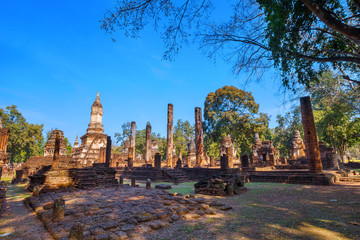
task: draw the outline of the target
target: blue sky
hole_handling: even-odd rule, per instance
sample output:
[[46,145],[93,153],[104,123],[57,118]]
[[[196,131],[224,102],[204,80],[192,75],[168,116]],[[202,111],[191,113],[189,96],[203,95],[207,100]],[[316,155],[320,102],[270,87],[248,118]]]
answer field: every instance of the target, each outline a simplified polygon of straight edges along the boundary
[[166,136],[166,126],[167,104],[171,102],[174,106],[174,120],[181,119],[194,123],[194,107],[203,107],[207,94],[225,85],[232,85],[252,92],[256,102],[260,104],[260,111],[272,116],[270,126],[275,127],[275,116],[285,111],[279,91],[279,85],[272,71],[265,75],[261,83],[250,83],[244,88],[245,75],[234,75],[231,71],[231,65],[227,64],[219,59],[215,64],[198,50],[198,46],[194,45],[184,46],[175,60],[170,62],[162,60],[164,48],[160,37],[150,27],[141,33],[142,38],[136,39],[125,38],[120,35],[116,36],[117,42],[113,42],[110,35],[101,30],[99,22],[107,9],[111,8],[116,1],[30,1],[4,0],[0,9],[0,108],[15,104],[30,123],[43,123],[45,131],[55,127],[62,130],[72,143],[76,136],[85,134],[90,118],[90,109],[98,90],[104,110],[103,121],[105,132],[113,137],[114,133],[121,131],[121,125],[128,121],[136,121],[138,129],[144,129],[147,121],[151,122],[153,130]]

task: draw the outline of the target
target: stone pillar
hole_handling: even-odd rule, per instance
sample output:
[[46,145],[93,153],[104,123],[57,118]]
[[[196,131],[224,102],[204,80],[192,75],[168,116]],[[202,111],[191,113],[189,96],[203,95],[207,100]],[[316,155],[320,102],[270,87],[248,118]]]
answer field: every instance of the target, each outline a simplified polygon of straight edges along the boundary
[[201,108],[197,107],[195,109],[195,133],[196,153],[196,165],[197,167],[201,167],[203,164],[204,153],[203,134],[202,121]]
[[304,134],[306,149],[306,156],[308,161],[309,167],[309,171],[313,173],[318,173],[322,171],[322,164],[320,154],[319,144],[317,134],[313,113],[312,108],[310,97],[309,96],[300,98],[301,107],[302,121],[304,130]]
[[64,219],[65,203],[65,201],[61,198],[59,198],[55,200],[53,206],[52,220],[55,221],[60,221]]
[[[133,160],[136,160],[136,154],[135,147],[136,131],[136,122],[132,121],[134,122],[131,122],[131,126],[130,141],[130,148],[134,149],[133,150]],[[130,154],[130,150],[129,148],[129,152]]]
[[172,159],[172,167],[175,168],[177,163],[178,157],[177,157],[175,149],[173,150]]
[[182,149],[180,147],[179,152],[178,158],[182,161]]
[[168,167],[172,167],[172,162],[173,144],[173,106],[172,104],[168,104],[168,108],[167,125],[167,153],[166,157],[167,165]]
[[249,160],[247,155],[242,155],[241,158],[241,162],[242,168],[250,167],[249,166]]
[[120,176],[119,180],[119,184],[122,185],[123,185],[123,176]]
[[146,184],[146,189],[151,189],[151,179],[147,179]]
[[275,164],[275,160],[274,155],[270,154],[269,155],[269,164],[270,166],[274,166]]
[[161,169],[161,154],[160,153],[156,153],[155,156],[155,162],[154,167],[157,169]]
[[152,148],[151,131],[151,125],[149,124],[147,125],[146,126],[146,132],[145,155],[145,163],[153,165],[154,164],[152,160]]
[[220,162],[221,170],[227,170],[229,167],[228,160],[228,156],[226,155],[224,155],[220,157]]
[[215,156],[210,156],[210,167],[214,167],[215,165],[215,161],[213,160],[215,160],[214,157]]
[[105,161],[106,159],[105,163],[106,167],[109,167],[110,166],[111,158],[111,153],[112,141],[110,136],[107,136],[106,154],[106,158]]
[[52,169],[54,169],[54,170],[59,168],[59,160],[60,146],[61,138],[60,140],[60,135],[57,131],[56,135],[55,144],[54,154],[53,156]]
[[100,150],[100,154],[99,163],[105,163],[106,161],[106,147],[101,147]]
[[131,186],[134,187],[136,186],[136,178],[135,177],[131,177]]
[[131,168],[133,167],[134,153],[134,148],[130,147],[129,146],[128,155],[128,167]]
[[231,147],[227,147],[226,150],[226,154],[228,158],[228,162],[229,168],[233,168],[233,152]]

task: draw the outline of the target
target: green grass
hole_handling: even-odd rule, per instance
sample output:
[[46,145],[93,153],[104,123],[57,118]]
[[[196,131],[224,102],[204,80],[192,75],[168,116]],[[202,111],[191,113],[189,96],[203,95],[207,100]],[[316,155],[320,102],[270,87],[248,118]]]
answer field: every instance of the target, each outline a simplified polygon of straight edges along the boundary
[[7,186],[7,195],[12,197],[9,197],[10,200],[19,199],[25,198],[31,196],[31,193],[26,191],[25,188],[27,184],[12,184],[10,183],[12,179],[11,177],[5,177],[1,178],[1,180],[6,182]]
[[[152,186],[154,189],[155,185],[161,184],[170,185],[172,186],[172,189],[167,190],[168,192],[173,193],[179,193],[185,195],[190,194],[194,194],[194,184],[197,182],[186,182],[178,184],[175,184],[167,182],[155,182],[157,183],[152,182]],[[145,182],[135,182],[141,187],[145,187]],[[124,184],[131,184],[131,181],[127,180],[124,180]]]

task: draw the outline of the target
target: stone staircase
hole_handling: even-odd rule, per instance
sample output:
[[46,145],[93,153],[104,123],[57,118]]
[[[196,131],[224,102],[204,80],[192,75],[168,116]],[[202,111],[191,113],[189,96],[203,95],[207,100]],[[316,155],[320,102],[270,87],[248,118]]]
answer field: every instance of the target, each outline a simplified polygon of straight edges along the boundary
[[95,169],[91,168],[78,168],[76,169],[71,169],[70,172],[74,182],[74,186],[77,188],[91,188],[97,186],[97,178]]
[[189,181],[189,179],[188,177],[182,170],[178,169],[162,169],[163,173],[164,176],[167,181],[176,183],[180,183],[184,182]]
[[113,168],[101,166],[94,166],[92,167],[83,168],[71,169],[70,172],[72,177],[76,188],[92,188],[98,186],[113,186],[117,184],[117,180],[115,178],[116,171]]

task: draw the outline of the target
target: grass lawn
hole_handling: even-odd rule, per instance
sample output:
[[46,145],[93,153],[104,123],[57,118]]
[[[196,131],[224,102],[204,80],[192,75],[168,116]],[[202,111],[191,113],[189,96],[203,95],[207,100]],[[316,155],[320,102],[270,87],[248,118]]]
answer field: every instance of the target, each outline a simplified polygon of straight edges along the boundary
[[[224,214],[217,215],[200,222],[188,222],[174,230],[171,238],[164,237],[159,239],[276,239],[360,239],[360,185],[356,186],[316,186],[289,184],[270,183],[246,183],[248,191],[236,196],[230,197],[224,197],[202,196],[231,204],[234,209]],[[179,189],[189,189],[192,183],[179,184]],[[181,192],[174,189],[172,191]]]

